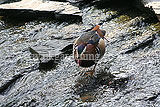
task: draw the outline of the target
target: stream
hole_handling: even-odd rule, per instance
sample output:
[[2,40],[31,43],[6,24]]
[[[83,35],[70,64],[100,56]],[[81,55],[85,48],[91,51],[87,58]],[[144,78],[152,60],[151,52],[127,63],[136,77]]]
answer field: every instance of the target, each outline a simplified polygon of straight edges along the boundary
[[[78,22],[66,21],[62,21],[42,19],[22,21],[14,19],[0,18],[0,91],[0,107],[18,107],[22,106],[27,107],[83,107],[160,107],[160,31],[160,24],[151,12],[140,11],[136,8],[130,7],[104,7],[104,4],[92,5],[86,4],[81,8],[82,14],[82,21]],[[77,66],[71,53],[60,59],[49,68],[45,66],[46,69],[38,69],[42,62],[37,57],[33,57],[33,53],[31,52],[30,48],[34,49],[41,46],[41,50],[46,51],[45,48],[48,48],[54,52],[51,54],[57,54],[56,50],[61,47],[57,45],[62,43],[65,46],[73,43],[74,40],[85,32],[93,27],[99,23],[101,29],[106,30],[106,51],[104,56],[98,63],[93,77],[87,77],[83,75],[86,70]],[[62,42],[67,40],[66,44]]]

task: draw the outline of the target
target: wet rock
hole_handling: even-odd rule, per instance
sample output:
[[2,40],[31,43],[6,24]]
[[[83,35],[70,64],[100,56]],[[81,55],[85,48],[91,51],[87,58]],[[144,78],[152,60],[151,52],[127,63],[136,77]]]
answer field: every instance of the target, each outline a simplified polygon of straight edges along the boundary
[[84,29],[89,29],[96,25],[101,25],[105,22],[109,21],[117,17],[118,17],[118,15],[117,11],[109,11],[109,10],[107,11],[106,9],[102,10],[100,9],[96,9],[96,8],[92,6],[93,7],[88,7],[83,10],[83,13],[87,13],[82,15],[83,20],[82,21],[84,24],[83,23]]
[[6,2],[8,0],[4,0],[0,2],[0,4],[2,4]]
[[28,19],[33,19],[43,17],[55,19],[55,18],[60,20],[63,19],[63,21],[66,17],[76,19],[81,20],[81,12],[78,7],[76,7],[69,4],[71,3],[65,2],[66,3],[60,2],[48,1],[44,1],[44,2],[40,0],[41,1],[36,0],[38,1],[32,0],[33,1],[28,0],[24,0],[15,3],[5,4],[0,5],[0,15],[3,16],[12,18],[16,18],[23,19],[23,18]]
[[12,88],[16,82],[17,81],[25,75],[34,71],[38,69],[39,65],[37,64],[34,65],[34,66],[27,68],[22,69],[24,70],[20,70],[20,73],[15,75],[9,80],[5,81],[2,85],[1,83],[0,90],[0,95],[4,95],[8,93]]
[[18,79],[24,75],[20,74],[15,76],[12,78],[12,79],[7,81],[6,83],[2,84],[2,86],[0,86],[0,95],[4,95],[5,94],[9,91],[9,87],[10,89],[12,84],[13,85],[16,81]]
[[0,3],[0,4],[9,3],[20,1],[21,0],[1,0]]
[[155,38],[155,36],[153,35],[150,36],[146,38],[146,36],[144,40],[133,43],[133,46],[129,47],[129,49],[128,49],[124,52],[125,54],[133,52],[136,50],[140,49],[141,48],[145,48],[147,46],[151,45],[153,42]]
[[94,2],[98,1],[96,0],[66,0],[69,2],[75,5],[76,5],[81,8],[81,6],[89,5],[87,6],[91,5],[94,5]]
[[11,3],[21,1],[19,0],[1,0],[0,3],[0,4]]
[[84,1],[82,0],[66,0],[72,3],[78,3]]
[[[73,56],[68,56],[64,58],[57,64],[55,68],[48,70],[44,72],[37,69],[33,72],[27,73],[16,81],[10,90],[4,95],[0,95],[0,106],[55,106],[53,107],[72,106],[76,107],[80,106],[103,107],[110,106],[116,107],[123,106],[125,107],[130,106],[160,106],[160,94],[159,96],[160,88],[160,78],[159,80],[160,72],[160,52],[159,54],[160,44],[159,30],[160,26],[157,22],[153,24],[153,21],[146,21],[146,19],[152,20],[153,17],[145,17],[144,13],[134,10],[126,9],[125,13],[114,10],[108,9],[109,8],[103,10],[92,7],[86,7],[83,11],[83,24],[69,24],[63,23],[58,25],[52,22],[40,22],[41,24],[31,26],[30,24],[25,24],[29,27],[24,27],[25,31],[17,30],[16,28],[2,31],[3,37],[6,40],[0,48],[0,58],[3,60],[0,62],[0,66],[2,76],[0,84],[3,84],[5,80],[11,80],[8,78],[16,74],[11,70],[15,70],[20,66],[24,69],[26,63],[20,61],[24,59],[29,60],[29,63],[36,63],[37,60],[30,57],[26,58],[23,54],[31,56],[31,53],[27,51],[28,47],[33,47],[35,51],[31,52],[36,54],[43,52],[43,50],[37,51],[38,46],[43,47],[46,53],[50,48],[53,52],[57,49],[58,51],[65,52],[73,46],[71,44],[66,47],[66,45],[59,48],[56,47],[55,41],[67,41],[67,43],[80,35],[85,31],[92,28],[94,24],[101,23],[100,29],[101,28],[107,31],[105,36],[108,41],[106,41],[106,51],[104,56],[98,63],[94,77],[87,77],[79,74],[83,74],[88,70],[84,70],[76,65]],[[30,34],[29,39],[19,42],[15,42],[24,36]],[[125,50],[134,50],[125,54],[121,54]],[[15,63],[7,63],[8,62],[15,59]],[[21,55],[21,57],[15,54],[16,52]],[[134,49],[134,47],[138,47],[140,49]],[[14,69],[13,65],[17,65]],[[6,66],[3,62],[7,61],[6,62]],[[42,29],[37,31],[36,30],[42,28]],[[101,17],[104,21],[101,21]],[[20,35],[21,33],[25,35]],[[7,51],[13,49],[12,51]]]
[[155,0],[144,0],[145,2],[145,7],[149,7],[150,8],[154,11],[157,16],[160,22],[160,8],[159,10],[160,3],[159,5],[160,2]]
[[63,59],[68,56],[72,53],[73,46],[72,42],[73,44],[72,40],[71,42],[64,40],[50,40],[52,41],[48,41],[45,45],[46,46],[38,46],[30,47],[29,49],[32,54],[32,56],[31,54],[32,58],[38,58],[40,62],[39,65],[39,69],[41,69],[41,70],[54,68],[61,59]]
[[145,2],[146,2],[145,6],[151,8],[155,11],[156,14],[160,14],[159,6],[160,6],[159,4],[160,2],[155,0],[149,0],[151,1],[146,0]]

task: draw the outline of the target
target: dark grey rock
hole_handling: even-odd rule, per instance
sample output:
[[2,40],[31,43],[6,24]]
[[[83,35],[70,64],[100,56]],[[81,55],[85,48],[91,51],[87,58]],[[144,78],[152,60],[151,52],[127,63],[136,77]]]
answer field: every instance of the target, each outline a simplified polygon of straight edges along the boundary
[[[1,60],[0,65],[1,75],[0,82],[0,86],[4,86],[7,80],[14,80],[11,78],[23,71],[24,70],[23,76],[15,81],[13,85],[10,86],[3,95],[0,95],[0,106],[52,106],[56,107],[69,106],[80,107],[85,106],[98,107],[105,106],[118,107],[122,106],[126,107],[131,106],[135,107],[139,106],[141,107],[154,106],[159,107],[160,105],[160,64],[160,50],[159,23],[147,20],[154,20],[153,17],[149,17],[145,13],[135,10],[128,9],[123,14],[124,10],[120,15],[118,10],[113,11],[110,9],[98,9],[94,7],[86,7],[83,11],[83,23],[75,24],[48,22],[36,22],[36,21],[27,23],[19,27],[15,26],[0,31],[0,33],[5,41],[0,46],[0,56]],[[74,39],[89,29],[91,29],[94,25],[101,23],[100,28],[106,30],[106,51],[104,56],[98,63],[94,77],[87,77],[83,74],[88,71],[78,67],[71,55],[64,58],[56,64],[56,67],[45,71],[36,69],[33,69],[32,72],[27,72],[31,70],[24,69],[40,63],[38,58],[32,58],[31,53],[28,49],[28,47],[32,47],[32,53],[39,54],[39,56],[43,56],[43,52],[47,53],[49,49],[54,53],[63,53],[72,47],[67,43],[72,43]],[[133,51],[127,53],[128,49]],[[44,66],[47,67],[48,63]]]
[[21,0],[23,1],[15,2],[16,3],[2,4],[0,6],[0,15],[9,18],[10,18],[29,19],[27,20],[31,19],[46,18],[54,19],[65,20],[65,18],[76,19],[80,21],[81,21],[81,12],[78,7],[73,6],[68,2],[62,2],[48,1],[36,0],[38,1],[32,0],[34,1],[28,0]]

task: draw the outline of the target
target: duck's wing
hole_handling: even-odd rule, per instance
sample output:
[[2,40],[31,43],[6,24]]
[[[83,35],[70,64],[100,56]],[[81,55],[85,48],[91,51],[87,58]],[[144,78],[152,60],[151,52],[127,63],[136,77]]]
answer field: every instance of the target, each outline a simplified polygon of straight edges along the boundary
[[100,53],[100,57],[98,58],[102,58],[105,52],[105,48],[106,48],[104,39],[101,38],[99,41],[97,46],[96,49],[98,49],[99,52],[97,53]]
[[87,32],[83,34],[77,39],[76,44],[78,44],[78,45],[82,43],[87,43],[90,39],[96,35],[96,31],[91,31]]

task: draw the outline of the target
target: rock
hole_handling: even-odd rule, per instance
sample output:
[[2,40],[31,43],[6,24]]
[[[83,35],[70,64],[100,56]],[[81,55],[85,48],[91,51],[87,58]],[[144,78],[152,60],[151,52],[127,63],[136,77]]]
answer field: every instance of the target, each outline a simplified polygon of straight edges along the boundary
[[22,78],[23,76],[34,71],[38,69],[39,65],[37,64],[34,65],[34,66],[27,68],[25,68],[19,71],[21,72],[15,75],[9,80],[5,81],[4,83],[0,85],[0,95],[4,95],[8,93],[12,87],[13,85],[14,87],[14,85],[18,79]]
[[152,0],[146,1],[147,3],[144,5],[147,7],[152,8],[155,12],[156,14],[160,14],[160,7],[159,9],[160,5],[160,1]]
[[160,1],[154,0],[145,0],[146,2],[145,7],[149,7],[149,8],[153,9],[153,10],[157,16],[160,22]]
[[10,90],[7,88],[12,88],[10,86],[14,84],[15,83],[17,79],[21,78],[23,75],[21,74],[17,74],[19,75],[15,75],[12,79],[7,81],[2,85],[0,87],[0,95],[3,95],[7,93],[6,89],[7,91],[7,89]]
[[0,5],[0,15],[8,17],[23,18],[35,18],[44,17],[57,18],[57,19],[62,18],[64,19],[64,17],[77,18],[81,20],[81,12],[78,7],[73,6],[68,2],[59,2],[51,1],[33,0],[21,0],[23,1],[13,3],[5,4]]
[[[148,12],[144,12],[131,7],[124,10],[119,13],[119,9],[112,8],[102,9],[98,9],[94,7],[85,7],[83,10],[83,23],[76,25],[68,25],[65,23],[58,25],[52,22],[41,22],[35,25],[31,21],[31,25],[27,23],[23,30],[16,27],[15,26],[1,31],[4,42],[0,45],[0,57],[3,61],[0,61],[0,68],[1,72],[0,84],[7,83],[3,81],[10,80],[12,75],[16,75],[18,67],[24,68],[26,62],[19,62],[27,59],[30,67],[32,63],[37,63],[36,60],[31,60],[30,55],[39,54],[38,57],[43,57],[43,53],[47,53],[51,50],[53,54],[65,52],[72,47],[72,39],[80,35],[84,31],[90,28],[95,24],[101,23],[100,28],[106,30],[106,34],[105,36],[108,40],[106,43],[106,51],[104,56],[98,63],[93,77],[89,77],[80,75],[85,73],[85,71],[76,65],[73,56],[66,57],[57,63],[55,64],[51,59],[49,63],[42,62],[45,69],[49,66],[55,67],[45,71],[38,70],[28,73],[19,79],[15,83],[9,91],[3,95],[0,95],[0,106],[41,106],[62,107],[69,106],[78,107],[82,106],[93,107],[105,107],[112,106],[110,107],[121,106],[127,107],[134,106],[132,107],[141,106],[147,107],[154,106],[159,107],[160,105],[160,64],[160,39],[159,35],[160,23],[151,21],[156,17],[149,17],[154,14],[148,14]],[[26,37],[27,34],[28,39],[21,42],[15,42],[15,39]],[[120,54],[124,51],[131,50],[130,52],[124,54]],[[32,48],[32,54],[28,51],[28,47]],[[62,43],[61,48],[58,43]],[[42,29],[37,31],[38,28]]]
[[[3,95],[8,93],[8,92],[16,81],[21,78],[25,75],[34,71],[38,69],[41,70],[48,70],[53,68],[57,65],[59,61],[63,59],[67,56],[69,56],[72,52],[73,46],[74,45],[69,42],[64,40],[52,40],[54,41],[50,41],[47,45],[51,47],[49,48],[46,46],[40,46],[30,47],[29,49],[32,54],[31,53],[31,58],[38,58],[40,61],[40,63],[38,63],[31,67],[23,69],[20,73],[15,75],[9,80],[3,83],[0,87],[0,95]],[[68,44],[70,43],[70,45],[66,45]]]
[[0,3],[1,4],[5,3],[5,2],[9,0],[1,0]]
[[[153,43],[154,40],[156,39],[154,34],[152,35],[151,35],[147,37],[141,39],[141,41],[138,41],[130,45],[132,45],[132,46],[128,48],[130,49],[128,49],[124,52],[125,54],[133,52],[136,50],[140,49],[141,48],[146,48],[144,47],[148,46]],[[144,39],[144,40],[143,41],[143,39]]]
[[21,0],[1,0],[0,3],[1,4],[10,3],[19,1]]
[[30,47],[29,49],[32,54],[32,56],[31,54],[32,58],[38,58],[40,62],[39,65],[39,69],[50,69],[55,67],[60,60],[65,58],[65,57],[70,55],[72,53],[73,45],[71,41],[63,40],[52,40],[48,42],[44,45],[46,46],[38,46]]

